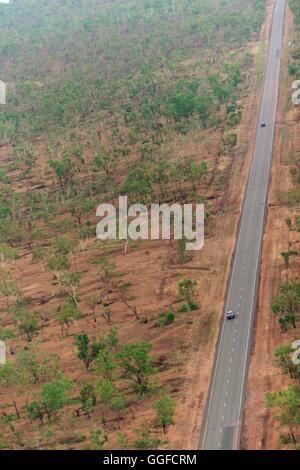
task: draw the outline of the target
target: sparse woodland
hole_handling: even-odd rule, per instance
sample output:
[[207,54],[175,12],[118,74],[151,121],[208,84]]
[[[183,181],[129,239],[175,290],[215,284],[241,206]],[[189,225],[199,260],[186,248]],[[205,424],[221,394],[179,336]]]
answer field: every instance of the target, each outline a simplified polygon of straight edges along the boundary
[[[258,40],[266,8],[263,0],[121,0],[111,2],[100,0],[14,0],[8,5],[0,5],[0,78],[7,83],[7,105],[0,108],[0,337],[8,346],[7,364],[0,366],[0,449],[150,449],[168,445],[169,434],[176,425],[176,410],[179,405],[185,365],[197,320],[210,314],[201,309],[201,298],[206,295],[198,286],[197,271],[183,270],[193,259],[182,243],[102,242],[96,239],[96,207],[103,202],[114,202],[119,195],[127,194],[130,201],[144,203],[205,202],[207,237],[213,234],[214,220],[221,209],[238,140],[237,128],[242,119],[244,98],[249,94],[248,78],[254,64],[249,45]],[[298,71],[300,60],[295,48],[291,69]],[[284,286],[274,308],[282,313],[281,303],[286,290]],[[271,405],[278,404],[277,397],[268,397]],[[167,273],[161,280],[161,264]],[[218,164],[221,159],[229,163],[225,167]]]

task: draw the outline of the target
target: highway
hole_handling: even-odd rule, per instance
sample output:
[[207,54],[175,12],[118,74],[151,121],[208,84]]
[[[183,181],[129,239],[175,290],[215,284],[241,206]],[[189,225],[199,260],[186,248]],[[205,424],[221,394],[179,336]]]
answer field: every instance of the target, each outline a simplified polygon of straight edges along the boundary
[[[229,279],[222,323],[217,348],[200,440],[200,449],[211,450],[239,450],[247,378],[254,321],[256,310],[262,246],[265,223],[268,193],[275,129],[279,85],[281,52],[283,39],[283,30],[286,0],[277,0],[274,12],[264,82],[260,113],[252,161],[240,221],[236,247]],[[229,309],[237,313],[235,320],[226,320],[226,313]],[[266,122],[266,127],[261,128],[261,122]]]

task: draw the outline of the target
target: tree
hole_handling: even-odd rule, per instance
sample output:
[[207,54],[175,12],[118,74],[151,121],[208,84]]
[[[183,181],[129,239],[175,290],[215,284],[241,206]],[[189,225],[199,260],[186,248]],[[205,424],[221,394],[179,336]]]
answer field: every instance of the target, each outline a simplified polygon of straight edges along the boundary
[[26,407],[27,413],[30,420],[40,420],[41,425],[44,425],[45,408],[44,408],[43,404],[36,401],[34,401],[26,405]]
[[156,418],[156,422],[158,426],[162,426],[164,433],[165,435],[169,426],[174,424],[174,420],[173,420],[175,412],[176,406],[174,401],[171,397],[167,396],[163,396],[156,402],[155,407],[155,409],[157,414]]
[[53,247],[56,254],[63,255],[72,255],[76,247],[77,243],[76,241],[65,236],[61,236],[57,238],[56,238],[53,243]]
[[113,376],[113,374],[117,366],[114,355],[113,354],[111,350],[106,346],[100,350],[96,360],[96,364],[97,372],[102,376],[107,379],[112,380]]
[[274,299],[271,306],[273,313],[280,315],[279,322],[283,330],[285,330],[292,325],[296,330],[296,322],[298,318],[300,307],[300,282],[289,282],[281,285],[279,293]]
[[87,334],[83,333],[75,336],[75,344],[78,349],[78,358],[82,360],[87,370],[88,370],[91,365],[96,359],[99,355],[100,352],[103,347],[103,343],[95,341],[90,342],[89,338]]
[[152,182],[153,184],[152,176],[148,167],[144,164],[141,164],[134,169],[129,171],[127,178],[123,184],[121,189],[122,193],[126,194],[131,195],[134,201],[145,202],[149,196],[152,192]]
[[63,272],[60,276],[60,286],[62,290],[70,296],[71,300],[74,304],[77,308],[78,306],[77,293],[77,289],[80,283],[81,278],[82,274],[78,272]]
[[110,177],[114,170],[116,166],[116,162],[114,158],[110,155],[103,149],[101,149],[95,156],[93,160],[93,167],[94,171],[104,170],[106,177]]
[[49,160],[48,162],[50,166],[55,172],[56,175],[58,179],[61,190],[64,190],[67,186],[68,184],[72,182],[73,177],[74,173],[74,170],[71,159],[67,156],[66,156],[61,160]]
[[144,340],[139,343],[128,344],[123,347],[120,352],[118,352],[116,356],[119,361],[123,378],[134,383],[135,388],[140,396],[149,390],[148,377],[156,373],[156,370],[154,366],[154,359],[150,354],[152,345]]
[[205,175],[206,175],[208,171],[208,167],[206,162],[204,161],[203,161],[199,164],[195,163],[191,163],[189,174],[191,180],[193,184],[193,189],[195,192],[197,184],[201,184],[200,183]]
[[94,201],[91,199],[87,199],[82,196],[73,199],[69,202],[68,207],[69,210],[75,222],[81,227],[83,223],[83,218],[88,214],[89,214],[94,207]]
[[[75,168],[77,172],[80,172],[85,163],[85,159],[83,154],[83,150],[82,146],[73,146],[72,148],[64,151],[63,154],[63,159],[66,160],[70,160]],[[74,142],[74,139],[72,135],[71,137]]]
[[13,279],[10,273],[2,269],[0,272],[0,292],[6,297],[7,301],[7,306],[9,305],[9,301],[12,297],[14,299],[20,295],[20,289],[19,289],[17,281]]
[[191,261],[192,257],[193,256],[191,251],[186,250],[186,243],[187,241],[185,237],[178,241],[177,246],[177,259],[179,264],[184,264],[190,261]]
[[0,366],[0,384],[7,389],[12,389],[13,394],[12,392],[13,400],[12,398],[14,408],[16,412],[17,418],[19,419],[21,418],[19,410],[17,404],[17,392],[18,376],[15,368],[13,364],[9,363],[7,363]]
[[34,153],[32,147],[26,144],[20,144],[22,145],[18,145],[15,149],[16,159],[23,171],[25,176],[31,173],[33,167],[37,159],[37,157]]
[[166,109],[166,114],[172,117],[177,120],[180,120],[184,118],[188,118],[188,117],[195,112],[196,101],[195,100],[195,94],[191,92],[184,92],[176,92],[170,97],[169,102]]
[[274,408],[278,414],[275,416],[277,420],[282,428],[288,428],[289,434],[292,441],[295,445],[297,444],[295,432],[296,427],[300,424],[300,390],[299,386],[297,387],[292,387],[283,390],[277,393],[266,393],[265,399],[267,407]]
[[43,384],[40,391],[38,395],[38,400],[30,404],[29,403],[29,408],[27,408],[33,417],[33,409],[38,417],[42,421],[44,415],[46,415],[50,424],[54,418],[55,419],[58,411],[70,402],[71,394],[73,387],[72,381],[62,376],[57,379]]
[[56,316],[61,327],[61,332],[63,337],[64,335],[64,331],[65,327],[68,330],[73,321],[80,317],[80,313],[76,305],[71,300],[66,302],[58,309]]
[[170,179],[175,186],[175,193],[174,195],[176,199],[179,198],[183,201],[185,199],[187,190],[186,189],[185,184],[187,176],[187,169],[185,163],[180,160],[171,165],[170,170]]
[[223,140],[225,147],[227,147],[228,150],[232,150],[236,145],[238,140],[237,134],[232,132],[225,132],[223,136]]
[[33,260],[38,261],[40,262],[43,274],[45,271],[44,261],[46,254],[46,252],[44,248],[40,246],[35,246],[32,251],[33,259]]
[[94,323],[94,327],[96,327],[97,320],[96,313],[96,306],[98,305],[99,301],[99,297],[95,295],[90,295],[87,300],[87,304],[90,309],[92,313]]
[[118,328],[114,326],[110,328],[106,336],[105,342],[107,346],[110,350],[116,351],[118,347],[119,343],[119,337]]
[[186,300],[190,308],[194,305],[194,298],[197,282],[197,281],[190,279],[186,279],[180,282],[179,283],[179,297]]
[[0,367],[0,382],[3,386],[11,391],[11,395],[13,398],[13,403],[18,419],[20,419],[20,413],[17,404],[17,397],[22,398],[25,402],[26,406],[29,405],[29,400],[30,396],[36,388],[37,384],[62,377],[62,372],[58,364],[57,356],[52,354],[40,360],[39,350],[32,345],[25,348],[19,352],[14,363],[8,363]]
[[87,413],[89,417],[91,413],[94,410],[97,403],[97,400],[95,387],[92,383],[88,382],[86,382],[80,392],[80,398],[79,398],[83,409],[85,413]]
[[25,309],[21,309],[18,313],[17,318],[17,324],[19,329],[21,333],[25,335],[28,342],[31,342],[35,333],[40,329],[40,318],[35,312],[31,312]]
[[111,406],[111,403],[112,399],[116,393],[116,387],[111,380],[107,379],[102,379],[98,382],[97,387],[99,395],[99,400],[102,406],[102,414],[103,422],[105,422],[105,408]]
[[40,356],[40,351],[34,346],[32,345],[27,347],[18,353],[15,363],[17,373],[24,383],[25,387],[22,388],[22,396],[26,395],[25,389],[27,386],[31,388],[38,383],[48,381],[60,377],[62,372],[58,362],[58,355],[53,354],[41,359]]
[[61,273],[66,270],[70,269],[71,265],[69,258],[64,255],[60,254],[55,254],[49,259],[48,264],[49,269],[53,272],[54,276],[57,280],[59,284],[60,286],[61,284]]
[[195,107],[196,111],[199,115],[200,121],[204,127],[207,127],[210,115],[212,108],[212,99],[211,97],[206,95],[201,95],[203,96],[198,96],[195,103]]
[[117,364],[116,359],[114,353],[117,350],[119,342],[118,330],[114,327],[111,327],[108,332],[103,342],[103,346],[99,352],[96,362],[97,373],[103,377],[112,381],[113,379],[114,372],[117,368]]
[[40,329],[41,325],[41,315],[36,312],[31,312],[26,308],[27,304],[27,300],[23,298],[19,298],[6,310],[12,317],[21,334],[26,336],[27,341],[31,342],[35,333]]
[[298,376],[297,372],[298,367],[294,365],[292,361],[292,354],[294,350],[293,349],[291,344],[283,344],[277,348],[275,352],[275,356],[277,364],[281,367],[284,373],[289,373],[292,380]]
[[120,302],[121,302],[126,305],[128,309],[132,312],[136,320],[138,321],[140,320],[140,316],[137,308],[135,305],[131,305],[129,302],[130,299],[128,298],[129,294],[129,290],[131,286],[131,284],[129,283],[125,283],[121,282],[116,286],[117,288]]
[[16,370],[24,376],[24,375],[28,376],[27,382],[33,385],[37,384],[40,378],[44,372],[44,363],[40,361],[39,356],[37,350],[32,347],[21,350],[17,356],[15,364],[16,366]]
[[116,266],[112,263],[108,262],[106,259],[101,257],[101,258],[96,259],[93,263],[101,266],[100,275],[100,288],[99,303],[105,307],[111,305],[107,298],[116,287],[115,277],[116,279]]
[[119,429],[119,425],[122,415],[122,414],[126,408],[126,401],[124,396],[119,393],[116,394],[116,395],[112,397],[111,402],[111,407],[113,411],[117,412],[117,419],[118,427]]

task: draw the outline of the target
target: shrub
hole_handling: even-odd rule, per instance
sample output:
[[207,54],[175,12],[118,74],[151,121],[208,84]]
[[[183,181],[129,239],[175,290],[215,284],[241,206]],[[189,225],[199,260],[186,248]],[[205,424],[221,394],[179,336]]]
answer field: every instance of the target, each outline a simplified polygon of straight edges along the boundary
[[164,327],[162,326],[167,326],[171,324],[175,321],[175,314],[173,310],[171,309],[161,314],[160,314],[157,322],[157,326]]
[[190,311],[190,306],[187,304],[183,304],[179,309],[178,311],[181,313],[186,313]]
[[197,303],[192,303],[190,306],[191,311],[194,311],[199,310],[200,307],[199,306]]

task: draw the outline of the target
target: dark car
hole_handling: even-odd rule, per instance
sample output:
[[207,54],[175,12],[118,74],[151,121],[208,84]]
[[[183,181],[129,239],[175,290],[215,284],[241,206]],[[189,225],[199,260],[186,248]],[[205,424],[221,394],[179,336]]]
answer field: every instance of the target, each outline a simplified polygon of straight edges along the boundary
[[236,315],[235,312],[231,311],[228,311],[226,314],[226,316],[227,320],[231,320],[235,319]]
[[261,122],[261,128],[265,128],[266,127],[266,123],[265,122]]

